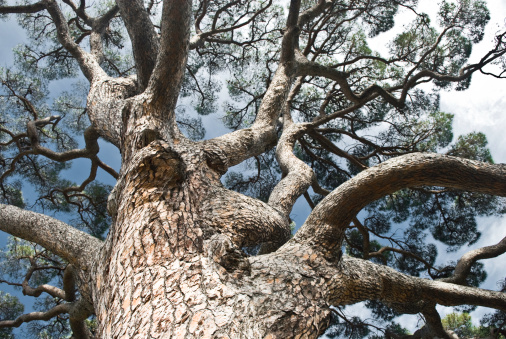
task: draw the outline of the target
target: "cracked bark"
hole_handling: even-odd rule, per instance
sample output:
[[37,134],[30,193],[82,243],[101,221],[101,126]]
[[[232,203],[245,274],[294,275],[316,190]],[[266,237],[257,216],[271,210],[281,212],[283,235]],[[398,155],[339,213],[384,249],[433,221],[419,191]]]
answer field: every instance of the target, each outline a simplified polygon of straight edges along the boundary
[[[296,236],[275,252],[250,258],[241,249],[272,241],[275,248],[286,242],[290,235],[288,217],[295,201],[312,185],[321,193],[311,169],[292,154],[295,141],[308,129],[357,109],[368,100],[381,96],[396,106],[400,102],[383,89],[373,86],[358,94],[348,91],[345,74],[307,61],[298,50],[298,29],[323,12],[332,2],[323,0],[299,15],[300,1],[292,0],[282,43],[279,66],[264,96],[252,126],[205,142],[191,142],[179,133],[173,116],[190,44],[191,1],[166,1],[163,8],[164,24],[159,42],[148,14],[138,0],[117,0],[119,10],[131,38],[138,77],[110,78],[99,68],[100,36],[93,36],[91,55],[71,41],[63,15],[53,0],[45,0],[33,5],[0,10],[19,11],[38,11],[42,3],[56,23],[59,41],[75,56],[91,84],[88,99],[88,115],[98,134],[122,150],[122,167],[108,206],[113,221],[105,243],[101,242],[55,219],[9,206],[0,206],[0,228],[12,234],[40,244],[71,262],[77,272],[69,267],[64,280],[65,297],[69,303],[48,313],[28,316],[34,319],[65,312],[70,314],[73,331],[83,337],[89,336],[81,322],[93,311],[98,316],[98,338],[191,337],[254,338],[318,337],[328,326],[331,305],[344,305],[366,300],[380,300],[388,304],[420,305],[422,300],[445,305],[471,304],[506,309],[506,297],[503,293],[411,277],[364,260],[342,257],[340,250],[344,229],[362,208],[372,201],[402,188],[424,185],[438,185],[499,195],[506,195],[506,167],[432,154],[412,154],[391,160],[364,171],[332,192],[317,206]],[[286,104],[293,98],[294,78],[305,74],[331,77],[341,85],[346,96],[357,104],[303,126],[290,121]],[[277,158],[285,176],[271,195],[268,204],[225,189],[219,180],[228,168],[277,144]],[[456,283],[472,262],[504,251],[502,242],[493,248],[485,248],[462,258],[454,278]],[[472,69],[468,73],[446,78],[435,73],[420,72],[405,84],[407,89],[424,76],[454,81],[466,76]],[[284,118],[283,131],[278,142],[276,128],[280,117]],[[74,279],[85,299],[75,302]],[[39,147],[39,151],[56,159],[61,156]],[[96,138],[92,135],[87,150],[94,149]],[[67,154],[89,155],[80,149]],[[437,320],[431,309],[426,311],[427,315]]]

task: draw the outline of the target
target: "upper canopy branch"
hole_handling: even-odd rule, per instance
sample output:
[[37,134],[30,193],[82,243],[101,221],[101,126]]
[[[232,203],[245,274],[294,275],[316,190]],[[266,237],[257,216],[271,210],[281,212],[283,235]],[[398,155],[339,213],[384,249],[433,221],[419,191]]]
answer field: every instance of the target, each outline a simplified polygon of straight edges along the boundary
[[462,284],[464,284],[466,279],[468,276],[474,263],[479,260],[484,259],[494,258],[505,253],[506,251],[506,237],[494,245],[488,246],[472,250],[466,253],[461,257],[456,266],[454,272],[452,276],[448,278],[440,279],[440,281]]
[[4,231],[14,236],[36,243],[40,245],[73,264],[77,267],[86,271],[92,262],[95,255],[101,246],[101,241],[96,238],[54,218],[41,214],[21,209],[14,206],[0,204],[0,230]]
[[116,2],[120,10],[120,13],[130,38],[132,45],[132,51],[136,66],[138,83],[142,89],[146,88],[155,66],[157,56],[159,48],[159,39],[148,13],[144,7],[142,1],[136,0],[117,0]]
[[35,13],[41,11],[45,9],[44,1],[40,1],[30,5],[8,6],[0,6],[0,14],[19,13]]
[[175,124],[174,113],[175,108],[185,71],[189,48],[190,29],[192,24],[192,0],[165,0],[163,4],[162,13],[162,21],[160,45],[153,72],[148,85],[147,92],[152,95],[152,104],[155,110],[163,110],[164,114],[168,114],[168,117],[171,124]]
[[69,27],[62,11],[54,0],[43,0],[45,7],[49,13],[56,27],[58,40],[71,54],[77,61],[83,73],[90,82],[97,78],[106,76],[106,74],[99,64],[96,58],[91,54],[82,49],[71,37]]
[[442,186],[494,195],[506,196],[506,165],[496,165],[454,157],[429,153],[413,153],[388,160],[377,166],[365,170],[336,189],[317,205],[304,224],[294,237],[294,241],[307,243],[320,249],[331,257],[335,254],[331,253],[340,249],[345,229],[360,210],[370,203],[386,195],[405,188],[427,185]]
[[[409,90],[428,79],[441,81],[456,82],[464,80],[472,75],[476,71],[481,71],[485,66],[490,64],[505,54],[506,50],[503,45],[506,33],[502,33],[496,36],[496,43],[493,49],[490,51],[476,63],[468,65],[462,68],[457,75],[443,74],[434,70],[424,68],[415,73],[415,71],[429,55],[429,52],[435,50],[444,35],[445,30],[438,38],[437,42],[422,56],[415,66],[406,75],[402,84],[390,87],[383,87],[377,84],[370,85],[359,93],[355,93],[347,80],[351,73],[337,70],[337,67],[333,67],[325,66],[313,61],[308,60],[302,53],[298,52],[296,56],[298,76],[318,76],[327,78],[335,81],[340,87],[342,92],[348,100],[356,104],[363,104],[379,96],[389,103],[396,107],[403,107],[408,94]],[[393,61],[390,61],[375,58],[375,60],[388,64]],[[364,58],[363,57],[354,59],[356,63]],[[393,94],[400,91],[400,95],[397,97]],[[351,64],[350,61],[345,64]]]
[[294,58],[294,53],[298,43],[298,34],[297,23],[300,6],[300,0],[293,0],[290,4],[289,14],[287,20],[287,27],[284,34],[281,49],[281,59],[277,69],[263,97],[254,122],[251,128],[239,130],[208,141],[207,144],[212,148],[220,148],[227,160],[227,167],[235,165],[251,157],[262,153],[274,145],[276,141],[276,134],[275,127],[286,106],[286,101],[295,77]]
[[230,2],[225,6],[216,11],[213,21],[211,29],[204,32],[201,28],[201,23],[207,12],[208,2],[209,1],[205,0],[201,2],[201,6],[199,9],[200,15],[198,15],[195,21],[195,29],[197,34],[191,38],[189,49],[194,49],[203,45],[205,41],[208,41],[222,43],[240,43],[233,40],[214,39],[213,36],[224,33],[233,31],[250,24],[250,23],[254,22],[257,17],[268,9],[272,4],[272,0],[270,0],[258,10],[253,13],[249,18],[241,22],[236,21],[231,26],[218,28],[216,26],[217,21],[219,20],[220,14],[228,9],[228,7],[239,4],[239,1]]
[[84,50],[72,39],[67,21],[57,3],[53,0],[43,0],[30,5],[18,6],[0,6],[0,14],[17,13],[34,13],[46,10],[48,11],[56,27],[58,40],[66,50],[70,52],[72,56],[76,59],[83,73],[90,81],[99,76],[103,76],[106,74],[99,65],[95,57]]

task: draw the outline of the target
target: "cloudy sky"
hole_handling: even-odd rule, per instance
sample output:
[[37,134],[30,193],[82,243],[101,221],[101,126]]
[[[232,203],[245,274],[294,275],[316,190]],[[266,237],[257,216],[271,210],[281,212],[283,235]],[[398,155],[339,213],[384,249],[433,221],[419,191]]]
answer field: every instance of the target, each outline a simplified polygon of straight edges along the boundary
[[[455,115],[454,126],[455,136],[475,131],[481,131],[487,135],[492,154],[496,163],[506,163],[505,131],[506,127],[506,80],[500,80],[487,76],[476,74],[469,89],[463,92],[441,92],[441,110]],[[505,25],[506,11],[506,0],[487,0],[492,18],[486,30],[486,35],[483,42],[474,47],[470,62],[478,60],[493,44],[493,34]],[[24,32],[18,28],[15,20],[0,21],[0,67],[8,67],[12,62],[11,48],[24,39]],[[494,218],[481,218],[480,223],[480,228],[483,234],[481,239],[475,246],[481,247],[493,244],[506,235],[506,219]],[[486,269],[490,276],[482,287],[496,289],[496,282],[504,277],[504,257],[485,261]],[[305,201],[300,200],[295,207],[292,216],[299,226],[310,211]],[[387,41],[392,38],[395,31],[383,34],[371,41],[371,47],[381,52],[384,48]],[[420,10],[432,14],[436,12],[435,1],[421,0]],[[441,261],[456,260],[469,249],[465,248],[448,256],[441,256]],[[209,132],[216,124],[217,115],[205,117],[204,122]],[[397,28],[410,21],[409,13],[401,13],[396,22]],[[402,319],[403,325],[413,330],[417,324],[416,318],[411,317]],[[473,315],[475,321],[488,311],[480,307]],[[105,154],[113,154],[112,148],[103,144]],[[442,315],[452,311],[448,308],[441,308]],[[361,307],[355,307],[356,312],[365,312]]]

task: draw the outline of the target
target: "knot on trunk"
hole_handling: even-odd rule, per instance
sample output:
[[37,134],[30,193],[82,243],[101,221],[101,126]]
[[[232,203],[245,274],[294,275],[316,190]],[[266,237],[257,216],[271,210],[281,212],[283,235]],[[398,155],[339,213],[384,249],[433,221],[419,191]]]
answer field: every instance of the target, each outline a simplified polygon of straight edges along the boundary
[[209,144],[204,150],[206,162],[208,166],[219,174],[222,175],[226,173],[228,169],[228,161],[226,156],[221,149],[212,147],[212,149]]
[[136,149],[141,149],[149,145],[151,142],[162,139],[162,137],[159,131],[152,129],[147,128],[140,133],[140,137],[137,141]]
[[251,270],[251,266],[246,254],[235,246],[229,238],[222,234],[216,234],[209,240],[208,249],[208,257],[221,266],[230,273],[240,276],[243,274],[249,275]]
[[165,144],[155,142],[150,144],[149,154],[142,159],[134,172],[142,182],[141,186],[148,188],[152,187],[157,189],[175,187],[184,180],[185,167],[182,158],[166,144]]

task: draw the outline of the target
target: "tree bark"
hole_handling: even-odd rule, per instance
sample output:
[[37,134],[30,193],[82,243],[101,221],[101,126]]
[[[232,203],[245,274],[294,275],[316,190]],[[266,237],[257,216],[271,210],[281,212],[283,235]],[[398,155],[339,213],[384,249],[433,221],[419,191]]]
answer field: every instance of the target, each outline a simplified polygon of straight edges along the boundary
[[[113,224],[92,271],[94,305],[99,325],[98,338],[182,337],[257,338],[317,337],[327,328],[330,317],[330,306],[351,304],[366,300],[379,300],[387,303],[410,304],[426,301],[447,305],[467,304],[492,306],[498,309],[506,309],[506,297],[503,293],[410,277],[387,267],[358,259],[323,256],[319,247],[296,238],[271,254],[248,257],[242,250],[242,246],[255,246],[269,239],[277,239],[280,245],[288,239],[288,222],[283,213],[267,205],[223,188],[219,180],[221,173],[207,163],[206,143],[196,143],[181,138],[178,143],[156,140],[134,152],[123,168],[115,191],[117,207]],[[453,158],[430,155],[413,155],[407,158],[427,171],[435,165],[430,161],[453,161]],[[389,175],[390,165],[377,166],[373,179]],[[445,179],[432,179],[438,184],[455,182],[438,167],[434,166]],[[482,190],[500,190],[495,182],[492,189],[479,180],[472,188]],[[487,166],[463,160],[463,166],[471,167],[471,172]],[[382,194],[391,189],[384,188]]]

